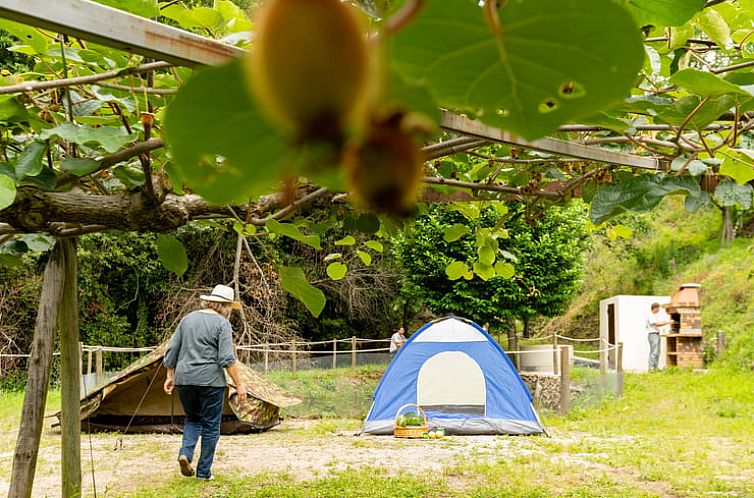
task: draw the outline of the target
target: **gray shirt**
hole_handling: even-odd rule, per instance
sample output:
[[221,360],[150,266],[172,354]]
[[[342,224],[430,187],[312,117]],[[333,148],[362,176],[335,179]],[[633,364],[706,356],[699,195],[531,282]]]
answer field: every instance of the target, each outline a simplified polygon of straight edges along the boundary
[[657,314],[651,311],[647,313],[645,320],[645,327],[648,334],[659,333],[659,328],[657,324],[663,321],[663,318],[658,310]]
[[229,321],[224,317],[214,312],[194,311],[183,318],[176,329],[165,355],[163,363],[167,368],[175,369],[174,385],[187,385],[225,387],[226,381],[223,369],[236,362],[232,346],[232,331]]

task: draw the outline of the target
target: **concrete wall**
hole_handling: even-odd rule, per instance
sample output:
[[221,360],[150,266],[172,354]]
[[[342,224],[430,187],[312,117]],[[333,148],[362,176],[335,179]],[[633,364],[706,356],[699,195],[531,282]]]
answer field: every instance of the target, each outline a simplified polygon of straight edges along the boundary
[[[614,312],[615,343],[620,342],[624,343],[623,366],[626,371],[643,372],[648,371],[648,364],[649,346],[645,324],[646,318],[652,303],[656,302],[662,305],[670,303],[670,296],[641,296],[619,295],[600,301],[600,337],[608,341],[609,329],[608,310],[612,304]],[[661,339],[660,368],[665,367],[665,338]],[[659,312],[662,319],[669,319],[662,307]],[[660,333],[667,333],[667,327],[663,327]],[[610,360],[612,367],[613,355],[611,354]]]

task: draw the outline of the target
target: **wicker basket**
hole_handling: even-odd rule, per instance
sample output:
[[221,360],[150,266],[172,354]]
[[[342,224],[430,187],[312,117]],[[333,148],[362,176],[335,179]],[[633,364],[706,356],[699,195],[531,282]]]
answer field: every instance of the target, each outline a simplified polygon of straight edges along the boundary
[[[394,437],[405,438],[421,438],[426,433],[428,428],[426,415],[422,409],[422,408],[415,404],[405,404],[396,412],[394,423]],[[420,426],[413,426],[405,427],[399,426],[397,422],[399,417],[405,409],[411,407],[416,408],[417,413],[421,415],[424,423]]]

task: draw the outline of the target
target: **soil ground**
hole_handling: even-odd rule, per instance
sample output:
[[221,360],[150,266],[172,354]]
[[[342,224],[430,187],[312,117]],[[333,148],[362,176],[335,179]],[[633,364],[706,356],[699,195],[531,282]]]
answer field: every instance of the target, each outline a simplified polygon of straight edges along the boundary
[[[267,432],[251,435],[221,436],[212,472],[217,475],[249,475],[266,472],[286,472],[295,479],[302,480],[325,476],[330,472],[348,468],[379,467],[413,473],[440,472],[472,454],[477,458],[493,461],[503,455],[524,454],[536,451],[536,437],[474,436],[450,436],[437,440],[412,440],[381,436],[358,435],[356,430],[331,432],[322,429],[323,423],[311,420],[289,420]],[[92,463],[98,495],[128,495],[128,491],[141,487],[150,482],[157,484],[178,475],[177,455],[181,439],[180,435],[134,434],[123,437],[115,432],[91,435],[91,453],[89,436],[82,433],[82,457],[84,496],[92,496]],[[34,497],[60,497],[60,434],[47,429],[43,435],[33,493]],[[0,453],[0,468],[10,471],[13,452]],[[9,473],[0,477],[0,495],[7,494]],[[346,421],[345,425],[352,428],[356,421]],[[14,439],[12,434],[5,434],[3,439]],[[399,462],[413,462],[409,467]]]

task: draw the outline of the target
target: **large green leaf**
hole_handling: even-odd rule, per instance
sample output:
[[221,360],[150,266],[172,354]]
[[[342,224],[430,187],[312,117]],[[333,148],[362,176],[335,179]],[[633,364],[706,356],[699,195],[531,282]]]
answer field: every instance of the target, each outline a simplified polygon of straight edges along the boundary
[[188,8],[181,4],[174,4],[160,10],[162,15],[175,21],[184,28],[188,29],[203,28],[215,33],[222,29],[225,23],[225,19],[221,13],[208,7],[202,7]]
[[383,244],[378,241],[374,240],[369,240],[364,242],[364,245],[369,248],[379,253],[382,253],[384,249]]
[[87,175],[97,170],[100,166],[100,162],[92,159],[84,158],[65,158],[61,164],[61,168],[66,172],[79,177]]
[[[661,109],[657,115],[658,121],[668,123],[677,126],[685,123],[689,129],[702,130],[708,125],[715,121],[725,112],[735,106],[735,99],[729,95],[724,95],[712,98],[704,105],[700,107],[699,106],[702,101],[701,97],[694,95],[689,95],[678,100],[671,105]],[[693,117],[687,121],[688,116],[694,111]]]
[[314,317],[318,317],[324,307],[326,300],[324,293],[319,289],[311,285],[307,280],[302,269],[298,267],[288,267],[280,265],[278,270],[282,287],[300,301],[304,304],[304,305]]
[[32,47],[36,53],[46,53],[48,46],[48,38],[39,31],[33,27],[0,18],[0,29],[4,30],[16,37],[24,43]]
[[497,276],[508,279],[513,277],[515,274],[515,269],[513,265],[507,262],[497,261],[494,266]]
[[331,279],[335,281],[342,280],[345,276],[348,270],[347,265],[339,262],[333,262],[328,265],[326,269],[327,274]]
[[8,176],[0,174],[0,210],[2,210],[13,204],[15,198],[16,192],[16,188],[13,179]]
[[443,237],[446,242],[452,242],[456,241],[469,232],[469,226],[462,224],[455,224],[445,229]]
[[433,0],[428,2],[417,18],[396,35],[392,49],[396,68],[407,77],[424,82],[440,106],[469,113],[490,124],[517,133],[528,139],[540,138],[567,121],[603,110],[606,105],[627,95],[644,60],[644,52],[640,34],[630,14],[618,4],[601,0],[533,0],[504,2],[499,14],[500,34],[495,36],[485,22],[483,9],[471,1]]
[[661,201],[664,196],[674,194],[683,194],[695,197],[701,195],[701,190],[696,180],[689,176],[670,176],[664,177],[660,175],[646,174],[634,177],[624,183],[609,185],[599,189],[592,200],[591,204],[590,217],[594,224],[599,225],[611,217],[626,211],[645,212],[655,207]]
[[[246,199],[270,190],[280,177],[279,164],[288,148],[277,132],[262,116],[247,90],[240,60],[234,60],[225,65],[202,70],[182,88],[167,110],[165,118],[165,137],[171,146],[179,181],[185,181],[193,190],[212,202],[220,203]],[[217,167],[215,156],[222,156],[226,159]]]
[[696,24],[715,42],[721,47],[726,48],[731,48],[734,44],[731,35],[731,31],[724,16],[711,7],[703,10],[700,14],[695,17]]
[[719,174],[729,176],[739,184],[743,185],[754,179],[754,163],[750,157],[745,154],[740,154],[730,149],[726,154],[720,167]]
[[157,239],[156,244],[157,252],[163,265],[170,271],[175,273],[179,276],[184,274],[188,267],[188,258],[183,244],[175,237],[171,235],[160,235]]
[[446,266],[445,272],[449,279],[456,280],[462,277],[468,273],[469,269],[467,265],[462,262],[458,261],[454,261]]
[[160,12],[157,4],[157,0],[94,0],[97,2],[111,7],[129,12],[140,16],[149,18],[158,16]]
[[24,242],[29,251],[38,252],[44,252],[49,250],[55,245],[55,238],[51,236],[42,234],[24,234],[19,237],[20,240]]
[[723,79],[711,73],[691,68],[687,68],[677,72],[670,78],[670,82],[703,97],[715,97],[727,94],[740,94],[751,98],[751,94],[739,86]]
[[349,235],[348,235],[336,241],[335,240],[335,245],[338,246],[351,246],[355,244],[356,240],[353,236]]
[[623,0],[637,21],[638,25],[642,26],[650,24],[664,26],[678,26],[685,23],[704,7],[706,0]]
[[495,268],[491,265],[478,261],[473,264],[474,273],[478,275],[481,278],[486,281],[495,276],[496,274]]
[[38,137],[44,140],[54,137],[58,137],[64,140],[82,145],[100,144],[105,151],[112,153],[117,151],[137,137],[129,135],[124,128],[108,127],[95,127],[84,125],[80,125],[70,122],[65,122],[55,127],[43,130]]
[[10,122],[23,120],[23,119],[28,117],[28,112],[24,106],[17,99],[10,96],[3,96],[7,98],[0,98],[0,121]]
[[740,185],[734,182],[726,181],[720,183],[716,188],[714,195],[720,205],[725,206],[737,206],[745,210],[751,209],[752,205],[752,197],[754,193],[752,186],[748,184]]
[[372,256],[368,253],[364,251],[358,250],[356,251],[357,255],[365,266],[370,266],[372,262]]
[[47,143],[34,141],[30,143],[18,157],[15,166],[15,173],[17,178],[21,179],[27,176],[32,177],[38,175],[42,170],[43,165],[42,163],[47,147]]
[[285,236],[303,243],[318,250],[322,250],[320,239],[320,237],[316,235],[306,235],[301,232],[298,226],[288,223],[282,223],[275,220],[271,220],[266,223],[266,226],[269,231],[279,235]]
[[245,11],[231,1],[227,0],[220,0],[215,2],[215,8],[222,16],[229,31],[231,32],[250,31],[253,27],[248,15]]

